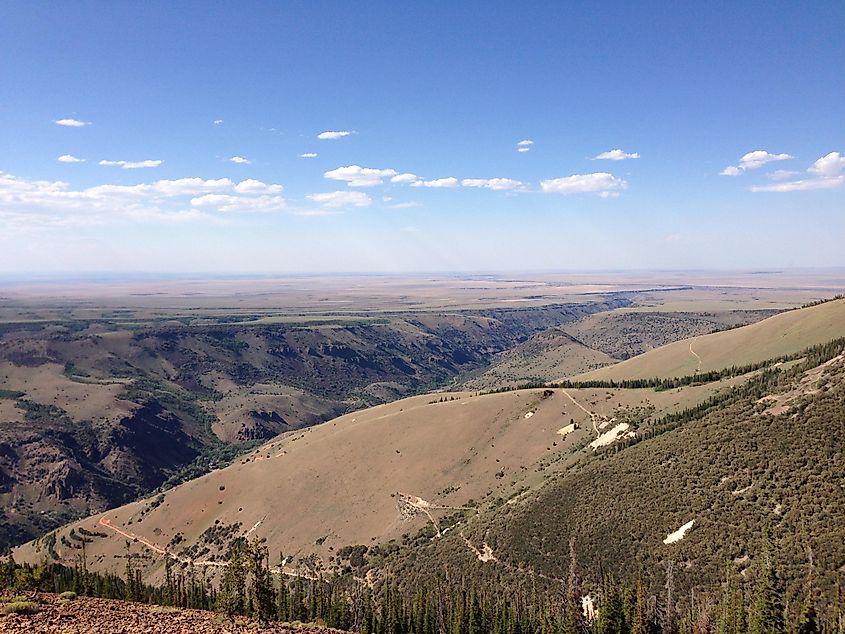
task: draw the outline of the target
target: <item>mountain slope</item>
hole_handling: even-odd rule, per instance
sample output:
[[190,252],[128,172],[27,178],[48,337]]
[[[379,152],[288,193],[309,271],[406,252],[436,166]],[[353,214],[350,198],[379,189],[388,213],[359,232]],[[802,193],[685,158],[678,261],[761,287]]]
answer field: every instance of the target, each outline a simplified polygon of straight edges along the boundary
[[[753,580],[763,555],[762,534],[767,527],[772,532],[773,554],[793,605],[800,605],[807,577],[811,572],[827,606],[835,600],[837,576],[845,569],[845,456],[845,355],[841,341],[832,360],[824,364],[762,374],[735,390],[725,402],[678,426],[597,460],[587,461],[550,480],[543,488],[482,516],[466,526],[460,537],[451,536],[399,556],[387,568],[412,588],[449,562],[453,572],[505,585],[529,578],[538,583],[557,583],[566,579],[570,563],[569,539],[576,538],[577,552],[590,587],[596,588],[602,568],[624,579],[634,579],[641,570],[651,571],[651,592],[662,593],[667,566],[673,561],[674,581],[678,597],[693,591],[713,591],[727,574],[741,583]],[[487,553],[483,562],[467,545]]]
[[524,490],[538,487],[546,478],[593,450],[585,445],[604,432],[611,416],[644,416],[653,411],[676,411],[743,382],[740,378],[727,382],[686,388],[683,392],[642,390],[523,390],[478,396],[465,393],[445,393],[413,397],[344,416],[308,429],[286,434],[226,468],[185,483],[158,496],[98,514],[57,531],[50,543],[32,544],[18,551],[21,557],[42,557],[45,549],[68,563],[78,555],[81,544],[70,534],[102,534],[86,545],[89,564],[106,570],[115,565],[123,555],[125,536],[137,537],[150,557],[145,575],[152,579],[160,577],[165,549],[177,557],[212,562],[225,555],[230,539],[248,532],[267,539],[271,553],[295,557],[297,565],[309,559],[328,569],[341,548],[358,545],[374,546],[414,535],[433,520],[438,526],[447,516],[475,514],[477,506],[494,506]]
[[4,324],[0,331],[0,548],[22,542],[74,518],[134,500],[169,481],[180,481],[222,464],[255,443],[332,418],[345,412],[444,385],[457,375],[485,367],[492,356],[522,342],[533,334],[591,313],[631,304],[626,298],[604,301],[525,308],[489,309],[459,313],[407,313],[382,317],[340,318],[293,323],[186,324],[153,320],[127,331],[125,323],[60,322],[41,324]]
[[614,365],[578,375],[572,380],[614,380],[657,377],[669,378],[751,364],[798,352],[808,347],[845,336],[845,299],[838,299],[817,305],[785,312],[743,327],[682,340],[663,346]]

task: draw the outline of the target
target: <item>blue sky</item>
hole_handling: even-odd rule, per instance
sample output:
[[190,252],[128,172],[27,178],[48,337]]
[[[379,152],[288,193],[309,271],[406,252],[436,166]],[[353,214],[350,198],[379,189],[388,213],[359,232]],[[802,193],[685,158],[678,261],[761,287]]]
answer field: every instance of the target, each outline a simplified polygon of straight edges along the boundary
[[0,3],[0,273],[125,271],[213,272],[458,271],[556,269],[741,268],[845,265],[845,6],[842,2],[574,3],[206,3]]

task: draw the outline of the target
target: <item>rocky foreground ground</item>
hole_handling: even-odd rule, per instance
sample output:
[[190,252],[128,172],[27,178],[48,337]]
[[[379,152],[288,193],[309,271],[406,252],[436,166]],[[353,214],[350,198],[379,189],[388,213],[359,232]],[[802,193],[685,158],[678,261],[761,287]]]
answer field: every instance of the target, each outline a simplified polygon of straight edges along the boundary
[[30,615],[14,614],[0,615],[0,632],[6,634],[233,634],[262,632],[268,634],[337,634],[339,631],[314,625],[282,625],[259,629],[255,622],[244,619],[232,623],[218,613],[196,610],[187,610],[113,600],[86,598],[82,597],[69,601],[63,601],[52,595],[40,595],[38,599],[40,606],[38,613]]

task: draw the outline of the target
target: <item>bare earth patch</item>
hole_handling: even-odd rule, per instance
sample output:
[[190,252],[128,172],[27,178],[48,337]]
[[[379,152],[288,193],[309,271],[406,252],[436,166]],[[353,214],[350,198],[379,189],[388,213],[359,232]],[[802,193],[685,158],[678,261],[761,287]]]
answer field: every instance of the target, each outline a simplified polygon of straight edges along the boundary
[[[213,612],[181,609],[104,599],[82,598],[62,603],[56,595],[40,595],[41,609],[37,614],[0,616],[0,630],[6,634],[82,634],[117,633],[130,634],[154,632],[158,634],[237,634],[256,631],[256,623],[244,618],[239,618],[232,622]],[[328,634],[339,631],[314,625],[298,625],[284,624],[260,630],[269,634],[275,633]]]

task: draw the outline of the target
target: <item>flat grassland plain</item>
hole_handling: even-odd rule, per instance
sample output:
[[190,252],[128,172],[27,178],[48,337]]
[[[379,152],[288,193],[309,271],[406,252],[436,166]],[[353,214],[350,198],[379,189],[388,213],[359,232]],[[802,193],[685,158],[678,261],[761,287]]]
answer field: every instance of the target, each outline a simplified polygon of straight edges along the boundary
[[153,279],[149,278],[49,281],[0,281],[0,324],[82,320],[101,320],[124,325],[170,319],[210,324],[219,319],[224,323],[304,323],[336,319],[340,321],[383,317],[392,313],[413,311],[437,312],[510,307],[593,301],[604,294],[635,294],[636,304],[629,310],[670,312],[754,309],[787,309],[845,291],[845,270],[773,272],[677,272],[537,274],[305,276]]

